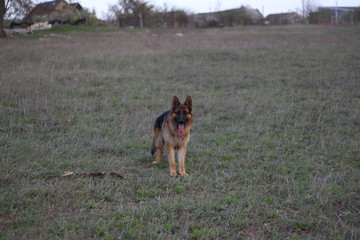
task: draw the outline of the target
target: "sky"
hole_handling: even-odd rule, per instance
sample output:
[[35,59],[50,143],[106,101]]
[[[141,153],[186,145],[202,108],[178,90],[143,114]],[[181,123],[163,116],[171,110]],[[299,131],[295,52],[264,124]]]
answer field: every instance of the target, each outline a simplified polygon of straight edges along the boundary
[[[168,8],[176,7],[194,13],[210,12],[213,11],[226,10],[243,6],[249,6],[258,9],[265,16],[274,13],[292,12],[294,11],[301,12],[302,6],[302,0],[144,0],[147,2],[158,7],[165,7],[165,3]],[[110,5],[118,4],[118,0],[68,0],[68,2],[79,2],[82,6],[91,10],[95,9],[96,14],[100,18],[104,20]],[[305,2],[309,1],[314,3],[318,6],[342,6],[360,6],[360,0],[304,0]]]

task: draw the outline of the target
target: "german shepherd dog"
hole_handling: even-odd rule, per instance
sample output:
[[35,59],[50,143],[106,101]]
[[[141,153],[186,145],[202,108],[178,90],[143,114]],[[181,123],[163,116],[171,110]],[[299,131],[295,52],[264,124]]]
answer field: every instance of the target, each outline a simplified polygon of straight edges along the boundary
[[173,98],[171,110],[165,112],[157,118],[154,127],[154,134],[151,152],[152,156],[157,151],[159,151],[153,163],[159,163],[163,153],[163,146],[165,142],[167,155],[169,160],[170,176],[177,176],[175,157],[175,150],[177,150],[179,172],[181,176],[188,176],[185,170],[185,157],[187,149],[187,145],[190,139],[190,130],[191,126],[194,121],[194,117],[192,113],[192,100],[191,96],[188,96],[182,105],[176,95]]

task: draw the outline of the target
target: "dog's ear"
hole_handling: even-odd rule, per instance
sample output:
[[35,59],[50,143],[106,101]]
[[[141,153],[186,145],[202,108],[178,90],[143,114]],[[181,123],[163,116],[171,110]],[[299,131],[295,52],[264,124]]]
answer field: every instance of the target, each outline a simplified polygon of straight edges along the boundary
[[191,112],[192,108],[192,100],[191,96],[188,96],[185,101],[184,105],[186,105],[190,110]]
[[177,96],[174,96],[173,99],[172,103],[172,107],[173,111],[179,104],[180,106],[180,102]]

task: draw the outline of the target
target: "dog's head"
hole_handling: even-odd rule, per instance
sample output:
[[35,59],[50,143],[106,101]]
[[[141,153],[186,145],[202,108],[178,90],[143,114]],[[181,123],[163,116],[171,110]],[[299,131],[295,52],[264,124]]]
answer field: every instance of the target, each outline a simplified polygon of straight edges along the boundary
[[183,104],[181,104],[177,96],[173,96],[172,106],[171,119],[176,125],[178,129],[178,135],[180,136],[184,136],[185,134],[185,127],[186,127],[192,124],[193,120],[192,107],[192,100],[191,96],[188,96]]

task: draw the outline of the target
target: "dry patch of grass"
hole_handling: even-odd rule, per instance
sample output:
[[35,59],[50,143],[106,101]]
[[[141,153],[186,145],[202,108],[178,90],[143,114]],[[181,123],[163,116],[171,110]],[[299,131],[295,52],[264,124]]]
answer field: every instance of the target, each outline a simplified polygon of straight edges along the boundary
[[[286,27],[254,27],[196,30],[184,30],[184,37],[175,36],[174,31],[159,30],[126,32],[71,33],[71,39],[13,39],[0,41],[0,64],[3,69],[0,74],[0,237],[5,239],[22,238],[51,239],[55,238],[148,239],[262,239],[266,238],[347,239],[359,239],[359,148],[360,56],[359,29],[304,26]],[[173,95],[193,97],[196,120],[186,162],[190,176],[186,178],[169,177],[166,159],[154,167],[149,151],[153,124],[157,115],[168,109]],[[128,179],[86,177],[62,178],[61,174],[67,171],[83,172],[118,171]]]

